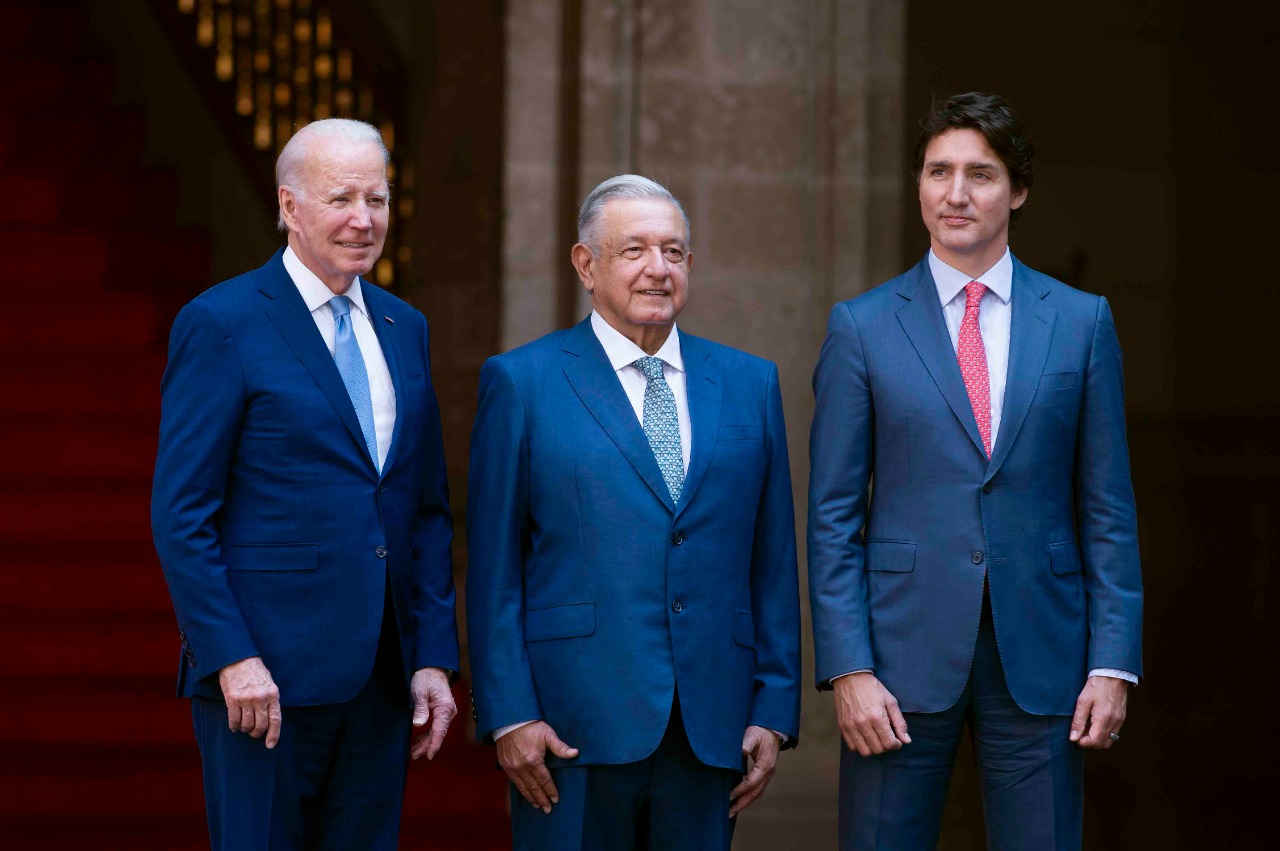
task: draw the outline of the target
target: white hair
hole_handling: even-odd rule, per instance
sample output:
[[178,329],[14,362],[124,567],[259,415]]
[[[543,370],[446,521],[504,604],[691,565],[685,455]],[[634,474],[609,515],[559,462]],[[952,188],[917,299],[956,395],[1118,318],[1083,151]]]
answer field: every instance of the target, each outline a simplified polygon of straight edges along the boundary
[[607,203],[612,200],[657,199],[669,202],[679,211],[683,222],[686,242],[691,242],[691,230],[689,220],[681,203],[668,189],[651,179],[633,174],[624,174],[607,179],[596,186],[583,202],[578,217],[578,241],[588,247],[597,259],[601,253],[601,219],[603,210]]
[[[378,129],[367,123],[351,119],[339,118],[328,118],[309,123],[298,129],[281,150],[276,163],[276,182],[278,187],[287,187],[298,199],[305,195],[302,179],[308,152],[312,143],[319,141],[339,141],[349,143],[373,143],[381,150],[385,164],[390,163],[390,154]],[[278,229],[282,232],[288,231],[282,210],[278,215]]]

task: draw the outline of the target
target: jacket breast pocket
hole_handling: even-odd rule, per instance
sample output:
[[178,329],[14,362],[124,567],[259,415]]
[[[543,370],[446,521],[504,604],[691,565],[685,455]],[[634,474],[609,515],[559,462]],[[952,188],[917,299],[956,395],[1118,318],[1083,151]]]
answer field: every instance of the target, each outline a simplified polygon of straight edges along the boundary
[[912,542],[883,540],[868,540],[866,544],[866,571],[875,571],[905,573],[912,572],[915,566],[916,544]]
[[1035,403],[1042,405],[1055,405],[1070,404],[1079,399],[1081,390],[1079,384],[1081,373],[1073,372],[1046,373],[1041,376],[1035,396]]
[[1054,574],[1063,575],[1081,572],[1082,566],[1078,547],[1075,541],[1050,544],[1049,549],[1051,570]]
[[595,603],[589,602],[562,605],[526,611],[525,616],[525,642],[532,642],[564,638],[583,637],[594,634],[596,626]]
[[310,571],[318,568],[319,558],[318,544],[266,544],[264,545],[229,545],[223,547],[223,556],[229,570],[236,571]]
[[760,440],[760,435],[756,427],[749,425],[721,425],[717,432],[717,440],[723,441],[738,440]]

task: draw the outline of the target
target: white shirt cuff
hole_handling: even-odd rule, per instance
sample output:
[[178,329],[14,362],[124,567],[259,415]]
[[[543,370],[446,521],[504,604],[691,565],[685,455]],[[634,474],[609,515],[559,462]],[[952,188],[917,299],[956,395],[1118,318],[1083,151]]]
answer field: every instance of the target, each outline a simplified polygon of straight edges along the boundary
[[492,735],[495,742],[502,737],[519,728],[534,723],[540,719],[532,719],[526,721],[497,728],[493,731]]
[[1089,671],[1089,676],[1105,676],[1124,680],[1134,685],[1138,684],[1139,680],[1137,676],[1129,672],[1117,669],[1105,668],[1097,668]]
[[838,679],[857,673],[872,672],[873,669],[859,669],[853,671],[847,672],[843,674],[835,676],[830,678],[830,682],[834,683]]

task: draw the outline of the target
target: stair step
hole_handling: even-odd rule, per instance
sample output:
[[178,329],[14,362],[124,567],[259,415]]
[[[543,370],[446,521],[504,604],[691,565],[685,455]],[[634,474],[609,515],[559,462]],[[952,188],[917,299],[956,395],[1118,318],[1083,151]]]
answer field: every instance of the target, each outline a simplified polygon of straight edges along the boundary
[[54,105],[74,110],[79,104],[110,102],[112,94],[113,66],[107,61],[91,58],[75,58],[70,61],[0,53],[0,79],[7,80],[6,108],[20,111],[26,109],[48,109]]
[[148,553],[146,559],[127,564],[106,564],[83,557],[72,559],[46,553],[41,557],[6,556],[4,565],[0,567],[0,600],[9,601],[0,605],[0,616],[10,620],[36,623],[48,622],[50,618],[79,617],[103,610],[146,616],[172,615],[172,605],[158,560],[154,553]]
[[0,413],[32,413],[43,412],[91,415],[151,412],[158,420],[161,377],[163,373],[164,356],[158,351],[98,348],[94,349],[46,349],[47,360],[0,372]]
[[8,449],[0,454],[0,479],[10,476],[42,477],[46,479],[88,478],[102,481],[108,490],[119,481],[148,483],[153,472],[157,443],[156,426],[154,422],[145,432],[117,431],[108,427],[90,431],[81,426],[58,424],[46,426],[6,423],[0,420],[0,444]]
[[124,223],[147,226],[168,219],[176,205],[178,189],[174,175],[158,169],[133,169],[125,172],[94,170],[80,172],[38,167],[21,168],[11,165],[0,169],[0,183],[25,200],[22,205],[5,205],[0,208],[0,224],[22,226],[67,224],[76,225],[112,226]]
[[[8,686],[9,694],[21,696],[0,706],[0,747],[6,751],[16,747],[135,747],[145,751],[159,746],[181,748],[193,743],[192,719],[189,704],[174,697],[173,678],[155,677],[147,680],[127,682],[132,690],[121,690],[116,682],[99,678],[78,681],[73,685],[61,679],[48,688],[40,681],[19,681]],[[176,669],[178,654],[176,633],[173,637],[172,668]]]
[[[29,111],[19,119],[0,123],[0,164],[19,169],[40,165],[74,172],[92,163],[111,163],[120,170],[138,166],[142,152],[146,150],[145,123],[142,114],[129,110],[98,111],[95,115],[92,105],[86,105],[86,109],[67,112]],[[86,197],[83,203],[90,204],[92,200]]]
[[141,615],[135,612],[112,613],[112,617],[92,617],[80,612],[73,618],[68,614],[62,623],[47,621],[41,624],[12,621],[0,625],[0,636],[4,639],[6,651],[0,658],[0,677],[6,682],[13,678],[63,680],[98,677],[108,671],[119,677],[152,678],[177,673],[180,649],[177,626],[172,614]]
[[0,547],[44,545],[51,548],[59,548],[70,542],[85,544],[93,542],[112,543],[150,540],[150,496],[147,487],[131,487],[117,492],[85,484],[71,484],[57,490],[27,492],[7,477],[0,485],[0,504],[7,506],[0,518]]
[[73,8],[49,8],[50,4],[42,2],[0,6],[0,52],[29,54],[33,52],[43,52],[46,56],[62,52],[71,53],[84,27],[84,16]]
[[161,326],[161,311],[153,299],[135,292],[91,291],[72,295],[51,289],[28,288],[16,294],[15,303],[8,309],[3,345],[21,346],[84,347],[97,345],[116,346],[128,345],[154,349],[160,346],[164,330]]
[[207,280],[209,249],[207,236],[193,229],[164,229],[127,227],[102,229],[35,227],[6,228],[9,237],[25,249],[9,264],[9,276],[16,282],[42,290],[65,293],[101,292],[117,282],[136,292],[164,282],[194,282]]

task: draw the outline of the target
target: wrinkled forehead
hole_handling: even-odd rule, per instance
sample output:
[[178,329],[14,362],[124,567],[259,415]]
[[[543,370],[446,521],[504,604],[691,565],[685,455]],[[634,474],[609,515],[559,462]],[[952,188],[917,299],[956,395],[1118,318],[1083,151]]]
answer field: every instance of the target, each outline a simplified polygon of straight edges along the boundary
[[602,216],[605,227],[605,238],[611,241],[641,240],[662,243],[677,243],[684,244],[688,241],[683,218],[677,206],[664,198],[619,198],[611,200],[605,205]]
[[337,140],[324,140],[308,150],[304,166],[304,179],[313,190],[324,192],[344,188],[357,188],[369,191],[385,191],[387,187],[386,167],[383,154],[380,148],[372,142],[352,142]]

